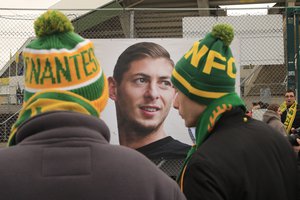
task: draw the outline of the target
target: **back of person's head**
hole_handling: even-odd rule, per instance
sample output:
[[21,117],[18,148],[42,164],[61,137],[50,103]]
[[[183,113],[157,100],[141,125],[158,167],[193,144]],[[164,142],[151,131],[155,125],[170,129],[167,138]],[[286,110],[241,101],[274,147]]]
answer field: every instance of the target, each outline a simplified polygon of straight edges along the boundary
[[[213,27],[211,32],[207,34],[204,38],[197,41],[192,46],[176,64],[172,72],[171,80],[173,84],[178,90],[178,94],[174,101],[175,108],[181,111],[179,113],[185,121],[185,125],[188,127],[196,126],[196,143],[188,154],[193,154],[209,137],[215,126],[222,117],[225,112],[237,112],[243,116],[246,109],[245,105],[241,98],[235,93],[235,83],[237,70],[235,65],[235,61],[231,50],[230,45],[234,37],[233,27],[228,24],[218,24]],[[186,162],[190,157],[188,155]]]
[[268,103],[263,103],[261,107],[263,109],[267,109],[269,105]]
[[33,96],[37,93],[47,90],[52,89],[72,92],[92,102],[99,112],[103,110],[106,104],[108,97],[108,89],[107,80],[98,60],[95,56],[93,43],[89,40],[83,38],[74,32],[72,24],[64,14],[59,11],[49,10],[40,16],[34,23],[34,28],[37,38],[30,42],[23,51],[23,56],[25,63],[25,85],[24,98],[25,104]]
[[132,45],[125,50],[119,57],[113,71],[113,77],[119,85],[121,83],[123,76],[123,74],[129,70],[130,66],[131,63],[138,60],[146,58],[152,58],[154,59],[159,58],[163,58],[168,59],[172,66],[174,66],[174,62],[171,60],[170,55],[166,49],[160,45],[152,42],[141,42]]
[[25,67],[25,76],[24,103],[18,119],[12,128],[12,132],[9,141],[9,145],[14,144],[14,134],[19,126],[30,118],[41,113],[53,111],[58,111],[65,110],[78,112],[98,117],[101,111],[105,108],[108,98],[108,85],[106,77],[94,53],[94,47],[91,41],[83,38],[74,32],[72,24],[64,14],[58,11],[49,10],[41,15],[34,23],[34,29],[37,38],[30,42],[23,51],[23,55]]
[[280,107],[279,104],[274,103],[270,104],[267,108],[267,110],[271,110],[277,112],[279,107]]
[[189,51],[177,62],[173,71],[171,79],[175,87],[191,99],[201,104],[208,105],[214,100],[222,97],[230,93],[235,93],[235,87],[236,71],[235,60],[229,46],[234,38],[234,34],[232,26],[225,24],[219,24],[214,26],[211,33],[207,34],[205,38],[195,42]]
[[259,101],[258,104],[261,108],[265,105],[264,104],[262,101]]

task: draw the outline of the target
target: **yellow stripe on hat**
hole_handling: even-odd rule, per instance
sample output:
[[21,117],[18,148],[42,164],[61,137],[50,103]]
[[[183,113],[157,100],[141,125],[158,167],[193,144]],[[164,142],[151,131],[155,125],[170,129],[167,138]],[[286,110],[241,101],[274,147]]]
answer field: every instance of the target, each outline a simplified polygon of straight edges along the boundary
[[191,93],[198,96],[208,98],[216,99],[221,97],[229,93],[219,92],[212,92],[201,90],[198,89],[192,86],[174,69],[172,73],[172,74],[174,77],[176,79]]
[[24,60],[26,65],[25,80],[25,85],[27,88],[38,89],[48,89],[50,88],[55,89],[67,87],[77,86],[82,84],[89,80],[94,79],[100,72],[100,66],[98,61],[94,54],[93,48],[93,44],[89,42],[77,49],[77,51],[67,51],[64,49],[62,50],[48,51],[44,55],[42,52],[46,50],[25,51],[23,52]]

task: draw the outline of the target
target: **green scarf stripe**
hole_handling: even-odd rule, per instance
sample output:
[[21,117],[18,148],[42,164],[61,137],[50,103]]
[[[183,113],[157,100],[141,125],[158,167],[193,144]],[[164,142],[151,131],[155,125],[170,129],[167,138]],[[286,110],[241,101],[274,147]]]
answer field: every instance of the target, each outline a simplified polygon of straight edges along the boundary
[[[240,97],[235,93],[231,93],[229,94],[224,96],[211,102],[202,114],[198,121],[198,124],[196,130],[196,146],[200,146],[203,142],[208,136],[209,134],[207,128],[210,123],[210,117],[214,117],[213,115],[213,111],[217,111],[217,107],[219,106],[222,108],[224,103],[226,106],[231,105],[232,107],[236,107],[241,106],[245,111],[245,107],[244,103]],[[218,120],[222,115],[219,115],[215,121],[215,124]]]
[[71,102],[75,102],[79,104],[85,108],[90,114],[94,116],[99,117],[99,114],[92,105],[85,101],[75,96],[73,96],[63,93],[51,92],[48,92],[44,93],[38,93],[26,104],[29,104],[39,99],[39,98],[50,99],[65,101]]
[[[21,125],[23,123],[32,117],[42,113],[43,111],[42,107],[38,107],[39,100],[42,100],[49,101],[50,108],[54,105],[56,104],[51,105],[50,100],[59,100],[58,105],[59,105],[61,101],[62,102],[67,104],[72,103],[72,107],[76,108],[80,108],[84,110],[84,113],[87,112],[91,115],[97,117],[98,119],[99,115],[98,111],[94,108],[92,104],[91,104],[83,98],[82,97],[72,93],[63,91],[57,91],[59,90],[55,91],[49,91],[38,93],[34,96],[28,102],[23,105],[23,109],[14,125],[13,125],[11,134],[8,141],[8,145],[11,146],[16,144],[15,137],[16,139],[16,134],[18,129]],[[52,108],[53,111],[57,110],[54,106]],[[34,109],[36,113],[33,113],[32,109]],[[59,106],[57,107],[59,111],[60,110]],[[41,105],[43,106],[47,107],[47,105]],[[49,112],[49,110],[48,110],[44,112]]]
[[[244,103],[242,99],[235,93],[231,93],[229,94],[224,96],[218,99],[213,100],[206,108],[198,120],[196,130],[196,144],[190,149],[184,162],[184,164],[178,177],[177,181],[179,182],[182,175],[183,170],[194,153],[203,143],[209,136],[210,133],[208,129],[208,125],[211,125],[211,130],[212,130],[214,126],[221,117],[228,110],[222,110],[221,112],[217,109],[218,107],[223,108],[223,104],[225,104],[226,108],[229,108],[240,107],[244,110],[246,110],[245,104]],[[210,119],[211,117],[215,119],[213,124],[211,124]],[[218,113],[215,117],[213,113],[214,111]]]
[[30,117],[32,113],[32,111],[30,110],[25,110],[23,114],[19,117],[14,125],[14,127],[18,127],[25,121],[30,118]]
[[[84,41],[84,39],[80,36],[77,34],[73,32],[68,32],[64,33],[59,33],[51,35],[44,36],[36,39],[34,40],[26,46],[26,48],[38,50],[49,50],[54,48],[57,49],[62,49],[64,48],[70,50],[74,49],[79,43]],[[63,42],[63,43],[61,42],[62,40]]]
[[[89,85],[77,89],[69,90],[72,92],[78,94],[91,101],[98,99],[101,97],[104,89],[105,80],[102,72],[102,76],[93,83],[92,83]],[[32,97],[35,93],[32,93],[26,90],[26,88],[25,87],[24,94],[24,98],[25,102]]]

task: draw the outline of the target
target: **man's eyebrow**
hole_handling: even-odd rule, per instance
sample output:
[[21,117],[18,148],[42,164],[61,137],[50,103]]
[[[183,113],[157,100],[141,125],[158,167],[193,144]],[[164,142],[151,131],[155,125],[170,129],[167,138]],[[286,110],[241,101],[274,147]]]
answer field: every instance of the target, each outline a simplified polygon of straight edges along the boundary
[[171,76],[160,76],[159,79],[171,79]]
[[150,76],[146,74],[142,73],[137,73],[132,75],[133,77],[140,76],[148,78],[150,78]]
[[[151,76],[144,73],[137,73],[133,75],[133,77],[140,76],[148,78],[151,78]],[[159,79],[170,79],[171,77],[171,75],[168,75],[164,76],[159,76]]]

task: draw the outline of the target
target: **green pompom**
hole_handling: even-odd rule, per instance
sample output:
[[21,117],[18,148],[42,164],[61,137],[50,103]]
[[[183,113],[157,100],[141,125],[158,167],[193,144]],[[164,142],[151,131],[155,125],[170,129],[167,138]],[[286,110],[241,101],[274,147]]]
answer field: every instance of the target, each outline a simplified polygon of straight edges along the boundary
[[58,11],[49,10],[43,14],[34,22],[34,26],[35,32],[37,37],[40,37],[54,34],[59,33],[63,33],[73,31],[74,29],[70,21],[69,20],[62,12]]
[[218,24],[213,27],[212,34],[214,37],[218,38],[223,41],[226,46],[229,46],[231,43],[234,37],[234,33],[233,28],[231,25],[227,24]]

